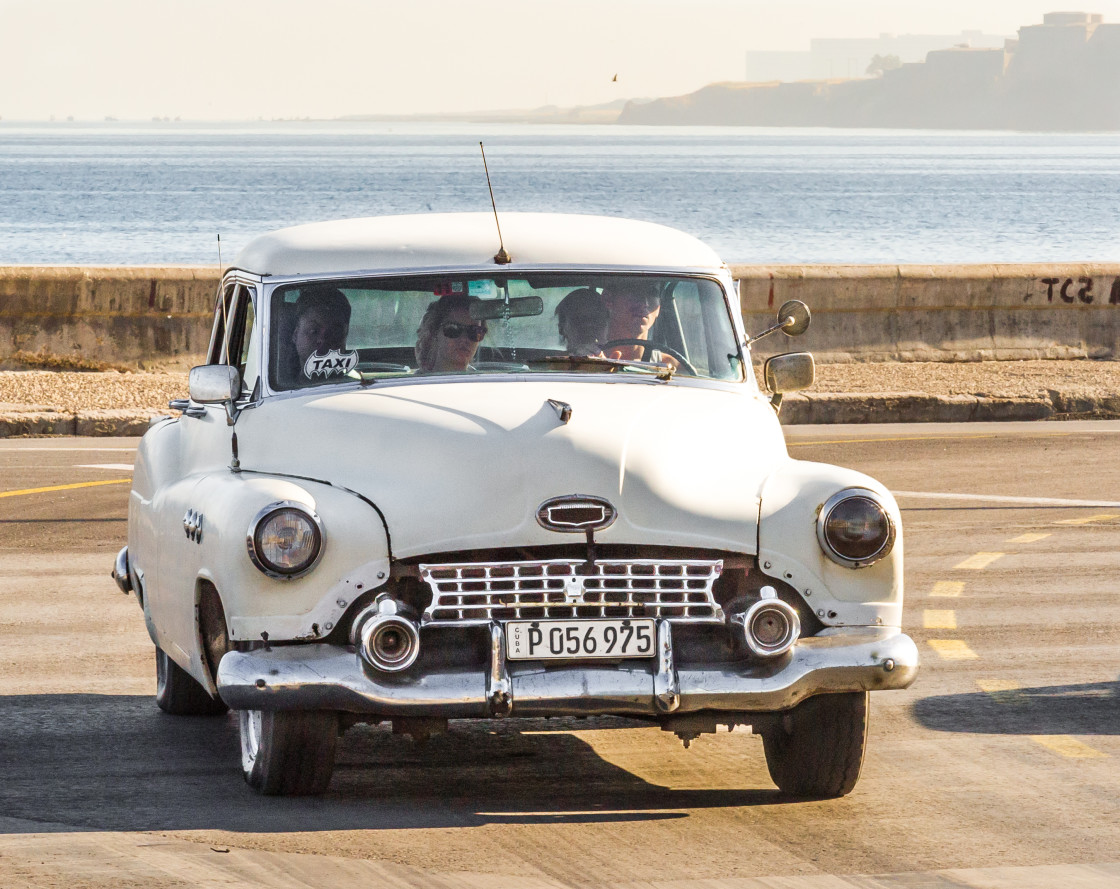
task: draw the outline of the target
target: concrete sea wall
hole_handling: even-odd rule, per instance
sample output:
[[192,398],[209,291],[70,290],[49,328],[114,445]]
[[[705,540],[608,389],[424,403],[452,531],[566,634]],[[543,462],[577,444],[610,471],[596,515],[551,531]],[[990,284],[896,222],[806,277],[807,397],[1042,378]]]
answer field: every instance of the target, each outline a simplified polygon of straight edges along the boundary
[[748,331],[762,330],[771,322],[777,309],[786,299],[799,299],[809,304],[814,320],[807,333],[793,341],[777,333],[757,344],[755,355],[767,355],[796,348],[814,352],[818,361],[962,361],[1043,358],[1120,358],[1120,264],[1001,264],[989,265],[903,266],[732,266]]
[[57,355],[85,361],[135,365],[179,359],[187,364],[206,353],[218,277],[213,267],[60,267],[14,266],[0,268],[0,362],[20,352]]
[[[732,266],[749,332],[771,325],[776,310],[785,299],[800,299],[809,304],[815,318],[809,332],[794,341],[778,333],[757,344],[756,353],[763,356],[793,349],[812,350],[819,361],[962,361],[1034,358],[1120,358],[1120,264],[888,266]],[[206,349],[218,276],[213,267],[0,267],[0,363],[21,352],[58,355],[94,362],[135,365],[176,362],[185,366],[200,359]]]

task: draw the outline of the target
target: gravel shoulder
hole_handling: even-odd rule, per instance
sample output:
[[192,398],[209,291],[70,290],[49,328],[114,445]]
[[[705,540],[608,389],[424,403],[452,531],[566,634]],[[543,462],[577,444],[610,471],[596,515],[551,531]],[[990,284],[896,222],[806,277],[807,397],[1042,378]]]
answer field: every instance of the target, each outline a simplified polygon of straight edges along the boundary
[[[817,381],[808,394],[919,394],[937,397],[970,396],[997,398],[1037,398],[1055,392],[1102,398],[1120,395],[1120,361],[1068,360],[1013,361],[962,363],[933,362],[822,364],[817,366]],[[0,372],[0,412],[130,410],[166,411],[168,400],[187,396],[187,374],[182,372],[81,372],[29,370]]]

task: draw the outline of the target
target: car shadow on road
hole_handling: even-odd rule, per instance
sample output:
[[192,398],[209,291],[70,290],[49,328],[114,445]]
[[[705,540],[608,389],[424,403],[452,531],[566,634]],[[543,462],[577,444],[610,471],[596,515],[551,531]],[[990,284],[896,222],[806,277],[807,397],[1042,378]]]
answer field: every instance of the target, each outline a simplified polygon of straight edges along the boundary
[[1120,735],[1120,681],[1099,683],[998,689],[986,692],[938,696],[922,699],[913,705],[913,716],[924,727],[940,731],[997,734],[1047,735],[1052,734],[1081,735]]
[[[0,697],[0,761],[5,763],[0,802],[6,832],[205,830],[268,832],[467,827],[498,823],[582,823],[665,820],[688,817],[689,809],[783,804],[792,801],[771,788],[677,790],[653,784],[607,761],[572,730],[633,728],[643,724],[625,720],[551,721],[520,732],[513,721],[452,722],[449,734],[433,737],[423,746],[384,727],[355,726],[342,738],[334,779],[323,798],[261,798],[241,781],[236,717],[174,717],[161,713],[149,696],[74,694]],[[729,783],[741,781],[735,769],[724,768]]]

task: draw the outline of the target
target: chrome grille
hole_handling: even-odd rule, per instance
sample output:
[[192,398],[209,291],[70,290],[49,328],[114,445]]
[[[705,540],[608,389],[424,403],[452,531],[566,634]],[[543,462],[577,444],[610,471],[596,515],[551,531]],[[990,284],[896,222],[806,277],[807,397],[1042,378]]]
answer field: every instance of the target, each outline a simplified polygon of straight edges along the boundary
[[545,619],[661,617],[677,623],[722,623],[725,615],[713,596],[713,585],[722,572],[722,560],[599,559],[591,566],[578,559],[489,563],[484,562],[419,565],[421,579],[428,584],[434,597],[422,617],[422,625],[467,626],[514,619]]

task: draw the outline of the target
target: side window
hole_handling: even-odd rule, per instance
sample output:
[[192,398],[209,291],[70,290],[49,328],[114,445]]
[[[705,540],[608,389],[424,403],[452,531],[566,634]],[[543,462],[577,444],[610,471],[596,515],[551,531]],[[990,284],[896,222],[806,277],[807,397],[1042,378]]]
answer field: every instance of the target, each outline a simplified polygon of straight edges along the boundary
[[222,364],[227,363],[225,356],[226,333],[234,295],[237,288],[236,282],[230,281],[222,286],[220,297],[216,302],[211,337],[207,357],[207,364]]
[[251,395],[259,380],[260,370],[259,327],[255,322],[255,289],[242,283],[237,288],[231,316],[228,323],[229,334],[225,351],[227,362],[237,368],[242,378],[242,398]]

